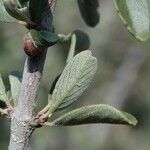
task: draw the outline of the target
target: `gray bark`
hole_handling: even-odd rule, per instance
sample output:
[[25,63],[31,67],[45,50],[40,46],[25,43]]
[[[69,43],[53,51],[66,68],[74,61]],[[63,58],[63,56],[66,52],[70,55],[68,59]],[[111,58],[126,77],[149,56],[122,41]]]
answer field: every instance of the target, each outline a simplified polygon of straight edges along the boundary
[[11,136],[10,141],[9,150],[27,150],[32,132],[34,131],[34,127],[31,127],[30,123],[32,122],[33,118],[35,115],[35,110],[37,93],[42,75],[43,68],[45,60],[46,55],[46,51],[36,57],[30,58],[32,57],[28,57],[25,64],[23,76],[22,87],[20,97],[20,99],[17,106],[14,110],[11,121]]
[[[35,129],[35,127],[31,125],[35,116],[36,100],[42,74],[45,60],[46,59],[46,55],[47,49],[44,49],[42,53],[35,57],[30,57],[28,56],[25,63],[23,76],[22,85],[20,96],[17,106],[14,109],[11,116],[11,133],[10,137],[9,150],[26,150],[29,148],[29,144],[30,140],[32,134]],[[39,23],[39,27],[44,30],[53,31],[53,26],[52,24],[54,7],[56,3],[57,0],[49,0],[49,4],[50,4],[44,14],[42,19]]]

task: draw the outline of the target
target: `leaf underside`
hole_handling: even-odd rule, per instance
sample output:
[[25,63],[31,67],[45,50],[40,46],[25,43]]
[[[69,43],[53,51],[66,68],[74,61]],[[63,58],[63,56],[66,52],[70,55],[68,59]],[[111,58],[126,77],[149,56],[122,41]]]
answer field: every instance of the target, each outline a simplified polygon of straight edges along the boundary
[[115,2],[116,8],[121,19],[130,33],[136,38],[141,41],[145,41],[149,39],[150,33],[150,10],[148,2],[148,0],[115,0]]
[[11,90],[11,94],[13,99],[15,103],[18,101],[20,93],[21,86],[21,82],[18,77],[11,75],[10,74],[9,78]]
[[97,59],[92,56],[90,51],[86,50],[88,51],[84,51],[78,54],[69,61],[59,79],[52,94],[52,97],[50,102],[52,110],[55,111],[63,109],[67,107],[78,99],[89,85],[91,81],[92,80],[97,68]]
[[0,76],[0,100],[5,102],[7,99],[5,86],[1,76],[1,73]]
[[136,118],[129,114],[125,112],[118,111],[118,110],[108,105],[98,104],[100,105],[91,105],[79,108],[80,109],[76,109],[60,117],[52,122],[52,125],[57,126],[70,126],[81,125],[88,124],[99,123],[103,123],[120,124],[131,125],[135,126],[137,123],[137,122]]
[[4,6],[3,1],[4,0],[0,0],[0,21],[3,22],[16,22],[16,19],[15,19],[8,14]]

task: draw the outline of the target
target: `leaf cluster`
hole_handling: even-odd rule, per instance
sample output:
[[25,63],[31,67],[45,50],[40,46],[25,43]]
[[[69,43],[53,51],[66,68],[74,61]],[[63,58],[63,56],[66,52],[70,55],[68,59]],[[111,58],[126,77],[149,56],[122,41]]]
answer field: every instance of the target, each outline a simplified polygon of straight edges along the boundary
[[55,113],[59,111],[63,110],[69,107],[75,102],[80,99],[80,97],[85,91],[89,86],[96,72],[97,68],[97,60],[94,56],[93,58],[91,51],[89,50],[82,51],[75,55],[77,41],[76,36],[76,34],[72,34],[71,39],[71,43],[69,52],[63,72],[62,72],[57,76],[52,85],[48,96],[48,103],[46,107],[42,110],[39,113],[37,117],[42,116],[42,117],[46,115],[50,118],[50,121],[43,125],[56,126],[71,126],[87,124],[98,123],[124,124],[127,125],[134,125],[138,124],[136,118],[129,114],[125,112],[120,111],[108,105],[101,104],[85,106],[71,111],[53,120],[51,120],[51,116]]
[[[32,38],[32,39],[36,45],[47,47],[51,46],[55,44],[59,41],[59,38],[56,33],[42,29],[39,25],[43,17],[47,15],[52,16],[52,14],[51,9],[47,6],[49,6],[49,1],[47,0],[1,0],[0,3],[0,21],[5,22],[14,22],[23,24],[29,29],[29,33]],[[150,9],[149,11],[150,5],[149,0],[114,0],[114,3],[116,7],[118,13],[125,26],[130,33],[136,38],[141,41],[146,41],[149,39],[150,33]],[[94,27],[99,23],[100,17],[99,9],[100,5],[98,0],[77,0],[77,1],[81,15],[86,24],[90,26],[90,27]],[[50,18],[53,20],[53,17]]]
[[[40,22],[45,15],[48,15],[44,13],[48,11],[49,14],[52,15],[52,13],[48,6],[48,0],[6,0],[1,0],[0,3],[0,21],[3,22],[9,23],[11,22],[18,23],[23,25],[29,29],[29,33],[28,33],[31,37],[33,41],[36,45],[39,45],[44,47],[48,47],[53,45],[57,43],[58,42],[58,38],[57,34],[42,28],[42,27],[39,26]],[[51,21],[52,23],[52,20]]]
[[[87,34],[79,30],[74,31],[70,36],[58,35],[56,33],[48,31],[39,27],[39,23],[46,14],[44,13],[48,11],[49,15],[52,15],[51,9],[48,6],[48,0],[0,0],[0,21],[5,22],[9,22],[24,23],[29,30],[29,35],[35,43],[42,46],[47,47],[51,46],[55,44],[59,41],[66,42],[66,41],[70,43],[70,47],[66,64],[63,71],[56,78],[52,86],[48,95],[48,104],[44,109],[40,111],[36,118],[45,116],[50,118],[55,112],[65,109],[78,100],[83,93],[89,86],[96,72],[97,68],[97,59],[93,57],[91,51],[86,49],[89,49],[90,42]],[[102,104],[95,105],[86,106],[73,110],[54,120],[50,120],[49,125],[52,126],[60,126],[79,125],[93,123],[104,123],[121,124],[136,125],[137,121],[135,117],[125,112],[120,111],[110,106]],[[139,40],[144,41],[148,38],[149,34],[149,11],[148,2],[145,0],[142,1],[138,0],[115,0],[115,4],[118,11],[119,15],[123,21],[130,32]],[[98,12],[99,4],[98,0],[77,0],[81,14],[83,18],[87,25],[93,27],[97,25],[100,19],[99,10]],[[20,79],[13,75],[9,76],[10,85],[10,89],[6,90],[5,86],[1,77],[0,78],[0,100],[5,102],[8,105],[12,99],[15,105],[19,99],[21,84]],[[141,20],[137,19],[138,17],[142,18]],[[139,12],[137,11],[142,10]]]
[[[150,4],[149,0],[114,0],[114,4],[121,19],[123,23],[127,29],[134,37],[140,41],[145,41],[149,40],[150,36]],[[98,23],[100,19],[100,15],[98,10],[99,6],[99,1],[97,0],[78,0],[79,9],[83,18],[87,25],[92,26],[90,27],[95,27]]]

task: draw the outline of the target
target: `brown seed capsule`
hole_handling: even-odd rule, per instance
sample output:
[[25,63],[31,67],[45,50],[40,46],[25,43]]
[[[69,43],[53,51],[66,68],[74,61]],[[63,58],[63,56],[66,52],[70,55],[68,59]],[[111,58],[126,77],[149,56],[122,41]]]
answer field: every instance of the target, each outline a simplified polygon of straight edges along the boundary
[[34,57],[41,53],[42,49],[42,47],[35,44],[35,43],[29,33],[25,35],[24,40],[24,50],[26,54],[32,57]]

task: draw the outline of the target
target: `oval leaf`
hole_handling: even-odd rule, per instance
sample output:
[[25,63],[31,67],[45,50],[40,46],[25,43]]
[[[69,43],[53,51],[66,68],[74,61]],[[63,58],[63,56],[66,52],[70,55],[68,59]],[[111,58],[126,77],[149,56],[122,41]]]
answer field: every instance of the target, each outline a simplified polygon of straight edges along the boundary
[[61,126],[68,126],[81,125],[86,124],[99,123],[103,123],[120,124],[131,125],[135,126],[137,123],[137,122],[136,118],[129,114],[125,112],[118,111],[118,110],[108,105],[90,105],[88,106],[82,107],[78,109],[76,109],[60,117],[54,121],[53,120],[52,125]]
[[77,41],[76,44],[76,48],[74,48],[78,51],[81,51],[89,49],[90,45],[90,39],[87,33],[84,32],[80,30],[75,30],[74,32],[76,36]]
[[10,15],[14,18],[18,20],[25,21],[29,21],[30,23],[30,20],[27,15],[27,11],[26,13],[27,10],[27,6],[26,8],[19,9],[18,7],[19,7],[18,3],[14,0],[10,1],[11,0],[4,0],[4,4],[5,8],[9,15]]
[[30,31],[30,35],[31,35],[33,39],[36,44],[44,46],[48,46],[48,47],[53,45],[57,43],[59,39],[58,35],[55,33],[50,32],[46,31],[38,31],[33,29],[31,30]]
[[7,100],[7,98],[5,86],[1,76],[1,73],[0,75],[0,100],[6,102]]
[[21,5],[22,5],[30,0],[18,0]]
[[21,82],[19,78],[13,75],[9,75],[9,78],[11,90],[11,94],[14,101],[15,104],[17,101],[18,101],[20,93],[21,86]]
[[78,54],[69,61],[66,66],[64,70],[59,78],[58,82],[56,84],[54,91],[53,91],[50,103],[51,107],[50,108],[51,113],[54,111],[66,108],[68,106],[78,99],[89,85],[95,74],[97,67],[97,59],[92,56],[90,51],[86,50],[88,51],[84,51]]
[[99,4],[98,0],[78,0],[79,9],[82,16],[87,25],[91,26],[92,27],[96,26],[99,22],[100,16],[98,10]]
[[3,22],[16,22],[16,19],[15,19],[8,14],[4,6],[3,1],[4,0],[0,0],[0,21]]
[[150,10],[148,5],[148,1],[146,0],[115,0],[115,4],[120,17],[123,22],[130,33],[136,38],[141,41],[147,41],[145,40],[149,39],[150,33]]
[[53,82],[51,87],[50,90],[49,94],[51,95],[53,92],[55,88],[56,84],[59,79],[61,74],[59,74],[55,79]]
[[30,16],[32,21],[37,21],[41,19],[42,15],[43,15],[45,10],[48,5],[48,0],[30,0],[29,3],[29,10]]

